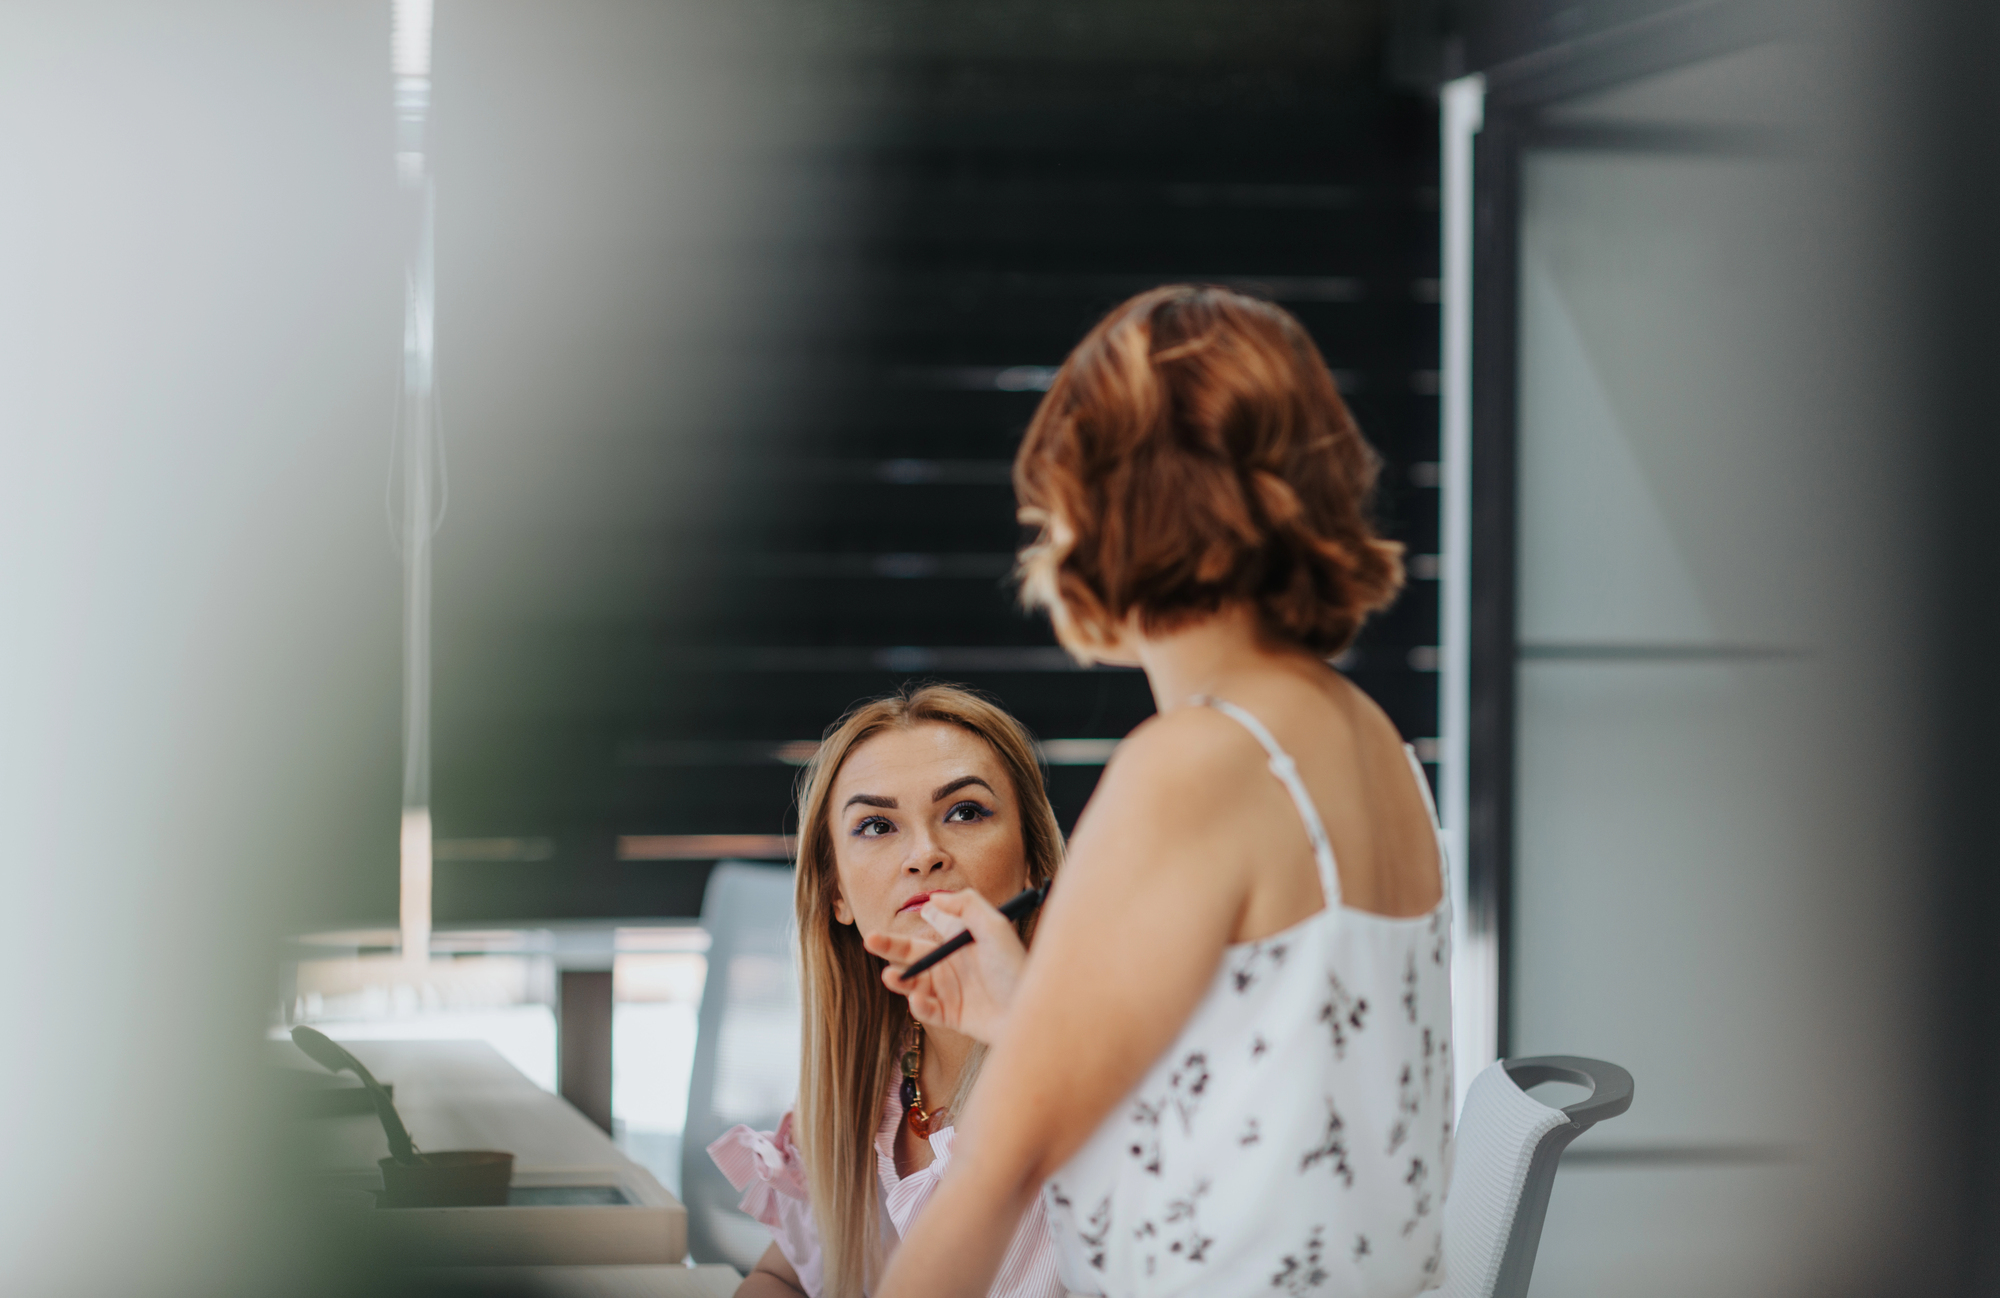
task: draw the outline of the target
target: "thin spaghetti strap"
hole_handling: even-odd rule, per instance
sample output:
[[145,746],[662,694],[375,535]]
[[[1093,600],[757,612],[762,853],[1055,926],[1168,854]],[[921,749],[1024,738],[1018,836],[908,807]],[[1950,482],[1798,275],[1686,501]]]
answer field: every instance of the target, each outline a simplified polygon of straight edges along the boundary
[[1431,788],[1415,748],[1406,742],[1403,747],[1432,826],[1441,876],[1448,896],[1450,883],[1448,862],[1445,855],[1445,844],[1441,824]]
[[1191,702],[1218,710],[1243,725],[1267,752],[1269,768],[1291,796],[1303,822],[1313,849],[1326,906],[1332,910],[1341,904],[1337,869],[1330,842],[1316,808],[1298,774],[1295,762],[1260,721],[1245,709],[1221,699],[1210,696],[1196,696]]

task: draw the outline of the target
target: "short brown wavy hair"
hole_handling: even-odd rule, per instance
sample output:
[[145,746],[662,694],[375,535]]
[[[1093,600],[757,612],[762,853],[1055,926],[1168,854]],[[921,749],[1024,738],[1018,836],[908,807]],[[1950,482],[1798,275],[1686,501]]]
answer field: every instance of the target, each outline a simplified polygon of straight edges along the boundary
[[1017,573],[1026,605],[1048,609],[1059,641],[1079,660],[1092,661],[1134,613],[1147,632],[1168,631],[1237,603],[1254,608],[1267,635],[1329,657],[1347,648],[1368,616],[1392,603],[1403,582],[1402,545],[1378,537],[1370,518],[1380,461],[1353,421],[1318,350],[1299,322],[1279,307],[1222,288],[1176,285],[1141,293],[1113,310],[1070,353],[1028,428],[1013,471],[1021,522],[1039,530],[1020,555]]

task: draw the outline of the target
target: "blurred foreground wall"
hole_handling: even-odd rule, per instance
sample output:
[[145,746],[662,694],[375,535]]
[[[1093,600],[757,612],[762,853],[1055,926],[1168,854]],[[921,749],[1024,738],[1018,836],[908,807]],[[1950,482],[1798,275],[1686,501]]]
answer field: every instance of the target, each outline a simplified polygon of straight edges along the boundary
[[1578,1052],[1621,1061],[1641,1080],[1642,1102],[1576,1147],[1551,1218],[1536,1290],[1545,1295],[1720,1293],[1776,1296],[1875,1291],[1909,1267],[1899,1242],[1920,1234],[1935,1131],[1906,1062],[1931,1052],[1929,919],[1914,850],[1933,764],[1922,741],[1921,594],[1918,466],[1885,375],[1913,370],[1906,309],[1892,306],[1861,330],[1843,304],[1893,295],[1911,268],[1886,248],[1899,213],[1862,183],[1880,134],[1845,117],[1837,49],[1794,37],[1735,51],[1551,106],[1520,153],[1517,636],[1511,1054]]
[[[0,9],[0,626],[0,999],[6,1004],[0,1089],[0,1291],[25,1295],[300,1293],[332,1276],[274,1199],[253,1052],[275,1011],[277,939],[305,927],[392,919],[397,866],[400,576],[384,504],[402,324],[387,3],[194,3],[13,4]],[[476,16],[477,37],[449,44],[517,77],[496,106],[502,156],[455,156],[448,165],[495,188],[495,221],[468,231],[446,185],[442,257],[498,269],[460,278],[440,346],[447,447],[475,426],[453,422],[454,346],[478,334],[537,392],[509,425],[535,436],[485,457],[515,479],[479,494],[603,487],[594,450],[563,428],[562,406],[606,368],[643,366],[656,399],[688,405],[716,391],[690,341],[729,332],[731,306],[757,277],[702,240],[802,208],[740,161],[809,95],[716,6],[663,3],[439,9],[439,30]],[[439,129],[448,136],[491,87],[476,68],[439,67],[460,97],[440,96]],[[582,193],[567,162],[612,151],[627,191]],[[648,89],[619,103],[592,92],[603,78]],[[485,570],[503,585],[522,557],[499,553]],[[621,273],[574,254],[610,244]]]
[[[1713,1234],[1676,1233],[1664,1210],[1601,1270],[1584,1251],[1543,1277],[1579,1293],[1654,1288],[1663,1293],[2000,1293],[1994,849],[1995,620],[1994,239],[1993,18],[1975,4],[1827,5],[1797,60],[1663,93],[1645,112],[1776,113],[1789,173],[1758,155],[1703,163],[1554,154],[1532,164],[1529,349],[1541,376],[1585,374],[1627,415],[1622,448],[1545,387],[1525,390],[1555,493],[1533,511],[1526,610],[1555,645],[1606,626],[1805,652],[1661,675],[1646,697],[1548,656],[1526,668],[1537,710],[1523,737],[1522,827],[1537,864],[1520,872],[1517,1046],[1603,1051],[1641,1074],[1631,1140],[1812,1148],[1811,1162],[1755,1164],[1722,1189],[1683,1169],[1664,1197],[1706,1217]],[[0,1084],[0,1291],[32,1295],[302,1293],[331,1273],[270,1197],[250,1053],[269,1016],[273,942],[301,925],[383,918],[395,873],[397,570],[382,509],[399,316],[385,4],[15,3],[0,10],[0,946],[6,1068]],[[733,26],[718,3],[494,4],[463,47],[485,55],[459,82],[504,122],[507,147],[454,162],[505,199],[483,224],[440,210],[441,253],[512,268],[442,311],[515,378],[476,425],[499,430],[480,507],[458,517],[472,603],[531,584],[589,603],[603,592],[555,555],[504,552],[504,514],[559,490],[639,517],[701,492],[698,457],[675,498],[658,497],[607,447],[561,438],[563,414],[607,372],[688,409],[728,405],[735,388],[698,351],[766,281],[720,235],[790,216],[831,219],[781,173],[715,162],[812,126],[810,78],[770,49],[785,25]],[[1653,797],[1623,840],[1546,794],[1567,779],[1610,809],[1615,774]],[[593,203],[565,186],[566,165],[593,149],[633,157],[630,187]],[[1678,479],[1663,428],[1700,416],[1712,480]],[[1714,326],[1691,303],[1720,282],[1746,289],[1757,309]],[[1572,25],[1646,6],[1536,4],[1523,21]],[[649,88],[623,110],[580,96],[609,67]],[[1614,1246],[1588,1212],[1622,1210],[1615,1187],[1582,1197],[1574,1241]],[[646,273],[614,275],[584,254],[609,245]],[[455,435],[449,334],[440,340],[448,444]],[[591,103],[562,136],[536,106]],[[1610,890],[1583,868],[1615,856],[1625,871]],[[1775,373],[1800,405],[1757,405]],[[1570,1191],[1625,1173],[1571,1168]],[[1639,997],[1610,1003],[1609,967]],[[633,112],[676,124],[633,132]]]
[[0,16],[0,418],[0,893],[5,909],[4,1186],[0,1186],[0,1288],[23,1295],[241,1292],[285,1245],[259,1217],[258,1113],[246,1064],[267,1010],[271,941],[289,909],[339,894],[362,869],[394,860],[387,810],[395,805],[397,588],[380,505],[400,303],[396,277],[352,275],[354,264],[396,265],[391,173],[381,160],[390,102],[379,83],[337,69],[378,65],[388,36],[386,8],[245,5],[11,5]]
[[1991,513],[1991,359],[1993,111],[1970,88],[1991,78],[1991,17],[1960,6],[1495,2],[1470,11],[1468,66],[1487,73],[1477,282],[1474,443],[1476,575],[1485,564],[1488,640],[1475,628],[1475,713],[1485,704],[1496,741],[1474,754],[1476,872],[1482,772],[1511,948],[1504,1011],[1509,1054],[1580,1052],[1625,1062],[1639,1080],[1635,1109],[1577,1144],[1558,1185],[1535,1278],[1537,1293],[1804,1295],[1990,1291],[1991,953],[1992,846],[1969,828],[1991,798]]

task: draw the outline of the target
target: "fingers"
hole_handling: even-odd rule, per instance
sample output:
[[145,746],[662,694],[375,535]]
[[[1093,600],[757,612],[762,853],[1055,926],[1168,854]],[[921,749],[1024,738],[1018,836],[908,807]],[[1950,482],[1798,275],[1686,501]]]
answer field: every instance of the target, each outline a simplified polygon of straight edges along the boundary
[[932,892],[926,900],[926,908],[933,908],[955,917],[961,917],[980,907],[993,909],[975,889],[966,888],[957,890]]
[[905,996],[913,1015],[921,1022],[931,1025],[953,1026],[945,1021],[944,1005],[935,988],[928,973],[922,975],[913,983],[903,983],[899,970],[892,966],[882,969],[880,976],[885,986],[895,993]]
[[968,927],[978,941],[994,941],[1002,934],[1015,936],[1014,924],[974,889],[965,889],[960,891],[933,893],[920,912],[923,919],[947,938]]
[[906,965],[922,957],[938,944],[921,939],[886,933],[878,933],[864,938],[864,946],[870,953],[899,965]]
[[970,927],[966,917],[975,905],[984,903],[978,893],[970,889],[960,891],[933,893],[919,912],[919,916],[943,937],[948,939]]
[[879,975],[887,988],[909,999],[913,1012],[921,1021],[932,1022],[942,1016],[942,1003],[938,998],[929,972],[920,974],[915,982],[906,982],[901,975],[903,970],[936,947],[938,943],[896,935],[878,933],[864,938],[864,948],[888,962]]
[[967,929],[969,925],[958,915],[939,909],[935,909],[927,903],[918,915],[944,938],[948,939]]

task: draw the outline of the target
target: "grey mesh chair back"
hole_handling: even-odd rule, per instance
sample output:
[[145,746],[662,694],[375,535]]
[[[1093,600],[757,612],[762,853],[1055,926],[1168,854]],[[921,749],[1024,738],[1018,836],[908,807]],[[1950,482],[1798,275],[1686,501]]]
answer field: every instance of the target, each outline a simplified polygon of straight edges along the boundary
[[[1525,1298],[1561,1153],[1574,1139],[1595,1124],[1625,1112],[1630,1107],[1634,1086],[1629,1072],[1617,1065],[1581,1057],[1545,1056],[1495,1062],[1474,1077],[1461,1112],[1443,1221],[1446,1278],[1440,1291],[1449,1298]],[[1560,1110],[1528,1096],[1525,1090],[1551,1081],[1591,1087],[1591,1097]]]
[[800,1053],[800,1005],[793,936],[793,872],[789,868],[724,861],[713,868],[704,897],[702,921],[710,942],[682,1150],[682,1195],[688,1214],[689,1249],[696,1262],[726,1262],[747,1273],[770,1243],[770,1232],[736,1208],[740,1195],[709,1159],[705,1146],[738,1122],[771,1131],[796,1100]]

